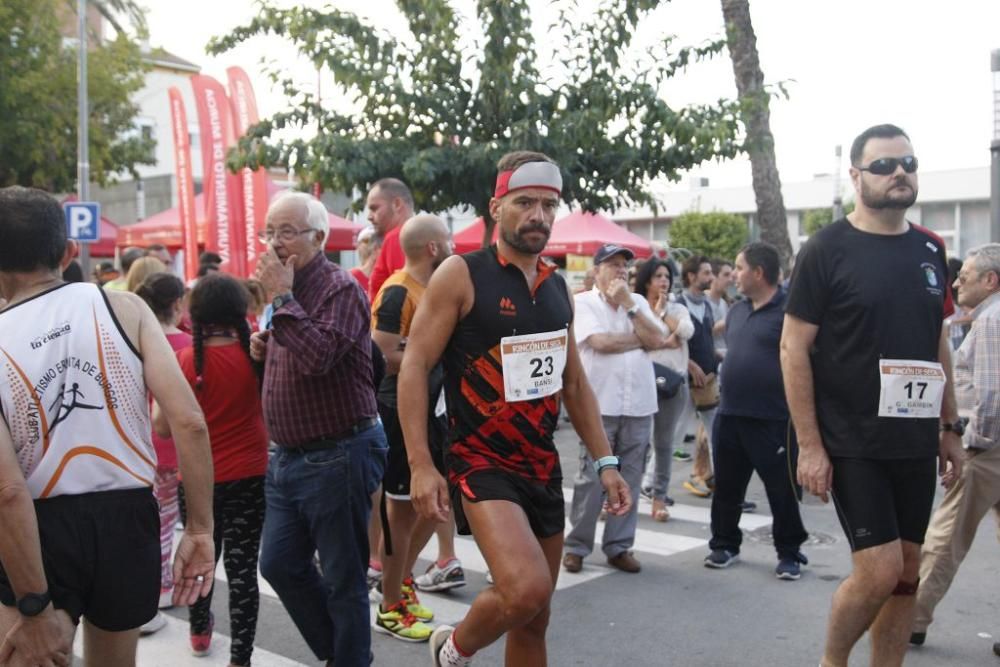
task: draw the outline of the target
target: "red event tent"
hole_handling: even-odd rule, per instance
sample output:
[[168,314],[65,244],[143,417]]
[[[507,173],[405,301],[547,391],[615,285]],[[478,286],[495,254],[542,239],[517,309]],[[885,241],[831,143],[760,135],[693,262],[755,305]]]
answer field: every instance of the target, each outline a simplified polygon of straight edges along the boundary
[[[564,256],[568,254],[593,255],[598,247],[606,243],[614,243],[630,249],[639,257],[648,257],[654,252],[650,242],[625,229],[602,215],[577,211],[555,222],[550,239],[542,253],[546,256]],[[456,253],[470,252],[481,247],[484,228],[483,218],[478,218],[468,227],[453,236]],[[496,226],[492,240],[496,241]]]
[[[175,250],[183,246],[183,238],[181,230],[179,209],[175,207],[161,212],[133,225],[118,227],[117,238],[117,245],[121,247],[128,246],[147,246],[157,242]],[[331,213],[329,214],[330,232],[326,246],[326,251],[349,250],[355,248],[355,237],[364,227]],[[204,194],[197,194],[195,198],[196,215],[201,219],[204,211]],[[272,198],[284,190],[268,180],[268,197]],[[204,220],[198,219],[198,245],[204,245]]]

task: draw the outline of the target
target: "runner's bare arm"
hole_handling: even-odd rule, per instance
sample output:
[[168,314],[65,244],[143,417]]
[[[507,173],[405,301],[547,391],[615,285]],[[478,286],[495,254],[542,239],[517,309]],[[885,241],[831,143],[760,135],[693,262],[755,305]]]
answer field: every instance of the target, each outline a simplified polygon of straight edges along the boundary
[[42,563],[38,529],[33,501],[16,456],[13,440],[5,420],[0,419],[0,559],[15,594],[19,596],[25,593],[39,593],[48,589]]
[[[939,454],[939,473],[943,485],[949,489],[955,484],[961,474],[964,457],[961,437],[951,431],[942,431],[940,435]],[[939,340],[938,360],[945,372],[946,380],[942,404],[941,423],[955,423],[959,418],[954,388],[951,358],[951,349],[949,332],[947,326],[943,326]]]
[[[601,419],[600,407],[584,371],[571,325],[569,332],[566,367],[563,376],[563,400],[573,426],[594,461],[613,454]],[[600,480],[606,492],[608,512],[614,515],[625,515],[631,507],[631,494],[628,485],[615,468],[609,467],[601,471]]]
[[[0,559],[14,593],[18,598],[27,593],[41,593],[48,590],[41,554],[40,541],[33,501],[24,479],[15,451],[13,441],[5,421],[0,418]],[[72,624],[67,617],[61,619],[50,603],[40,615],[32,618],[20,618],[0,645],[0,664],[6,664],[14,651],[29,664],[67,664],[72,652],[72,633],[67,637],[59,630],[61,621]]]
[[203,414],[168,342],[152,311],[139,297],[127,292],[111,292],[108,296],[115,313],[129,337],[143,356],[143,369],[146,385],[165,415],[173,436],[184,486],[188,515],[187,526],[175,556],[174,573],[176,582],[174,596],[174,604],[190,604],[210,591],[214,570],[214,554],[212,500],[214,481],[212,460],[207,427]]
[[784,320],[780,349],[781,365],[786,397],[799,444],[798,481],[810,493],[818,496],[826,503],[832,482],[832,468],[821,439],[816,414],[812,368],[809,353],[820,327],[786,313]]
[[427,391],[428,375],[438,362],[459,320],[471,310],[474,300],[473,287],[466,263],[461,257],[453,256],[445,261],[434,273],[414,315],[400,369],[397,388],[399,417],[404,436],[411,475],[411,501],[421,516],[446,521],[450,509],[447,486],[433,465],[427,439],[427,419],[430,398]]

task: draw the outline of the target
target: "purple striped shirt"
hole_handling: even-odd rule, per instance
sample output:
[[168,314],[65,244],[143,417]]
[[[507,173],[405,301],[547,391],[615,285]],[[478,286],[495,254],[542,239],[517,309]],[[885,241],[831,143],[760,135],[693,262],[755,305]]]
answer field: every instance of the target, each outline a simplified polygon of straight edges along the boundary
[[280,445],[295,446],[342,433],[362,419],[375,417],[377,413],[373,387],[368,302],[364,292],[350,274],[318,253],[316,257],[295,274],[292,293],[295,299],[273,312],[271,334],[268,338],[262,398],[265,422],[271,438]]

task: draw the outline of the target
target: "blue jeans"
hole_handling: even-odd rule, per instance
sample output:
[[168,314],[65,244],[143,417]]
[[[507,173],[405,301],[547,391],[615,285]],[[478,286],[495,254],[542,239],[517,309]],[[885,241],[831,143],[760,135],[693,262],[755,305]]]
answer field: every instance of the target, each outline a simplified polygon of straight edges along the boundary
[[[321,660],[334,660],[339,667],[369,665],[371,639],[368,592],[366,578],[369,553],[367,529],[371,510],[371,496],[380,482],[384,470],[387,445],[381,423],[370,428],[329,448],[307,452],[279,447],[269,462],[265,483],[266,509],[260,564],[262,574],[274,589],[313,653]],[[318,551],[320,570],[315,567],[314,556]]]

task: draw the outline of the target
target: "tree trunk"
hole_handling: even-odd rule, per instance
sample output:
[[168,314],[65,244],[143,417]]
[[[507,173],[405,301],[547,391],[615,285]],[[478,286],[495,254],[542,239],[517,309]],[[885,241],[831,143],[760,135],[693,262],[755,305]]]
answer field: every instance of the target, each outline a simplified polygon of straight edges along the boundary
[[760,67],[754,31],[752,26],[748,0],[720,0],[726,25],[727,39],[747,136],[747,150],[751,161],[753,185],[757,207],[757,216],[761,232],[761,239],[775,246],[778,250],[784,269],[788,268],[792,255],[792,248],[788,233],[786,215],[774,150],[774,139],[769,126],[769,103],[768,94],[763,85],[764,77]]

